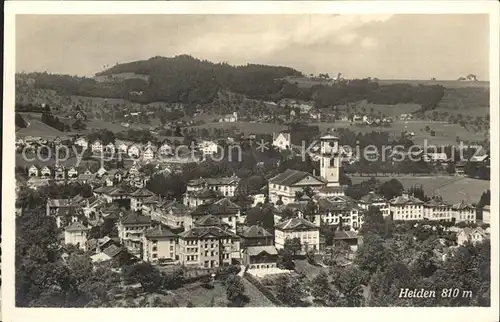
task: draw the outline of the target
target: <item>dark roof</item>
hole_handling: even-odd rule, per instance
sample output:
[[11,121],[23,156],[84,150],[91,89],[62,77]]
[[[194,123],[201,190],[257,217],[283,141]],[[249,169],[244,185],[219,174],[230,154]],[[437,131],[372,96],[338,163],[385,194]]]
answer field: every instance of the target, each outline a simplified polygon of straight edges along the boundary
[[252,226],[245,228],[241,234],[242,237],[247,238],[254,238],[269,237],[273,237],[273,235],[265,229],[263,227],[256,225],[252,225]]
[[103,253],[107,255],[112,258],[113,258],[119,254],[123,249],[120,247],[113,244],[103,250]]
[[217,198],[222,195],[216,191],[211,189],[206,188],[201,190],[191,192],[189,193],[191,197],[206,199],[213,198]]
[[220,227],[194,227],[187,231],[183,232],[178,236],[184,239],[194,239],[215,238],[225,238],[229,237],[233,238],[238,236],[226,230],[221,229]]
[[428,201],[428,202],[424,204],[424,206],[429,207],[441,207],[446,208],[444,207],[448,207],[452,206],[440,200],[434,198]]
[[299,218],[295,217],[297,218],[291,218],[282,222],[281,222],[275,226],[277,228],[275,229],[284,230],[292,230],[302,228],[302,227],[310,229],[319,229],[319,227],[318,227],[309,221],[303,218]]
[[352,209],[360,209],[360,207],[353,202],[347,200],[342,198],[342,200],[337,201],[326,198],[321,198],[317,200],[318,208],[321,211],[348,211]]
[[48,198],[47,203],[49,206],[50,207],[71,207],[71,204],[70,199],[49,199]]
[[145,216],[135,213],[131,213],[129,214],[121,220],[121,223],[124,224],[145,224],[143,225],[151,224],[152,222],[151,218],[147,216]]
[[69,225],[69,226],[65,228],[65,231],[70,232],[71,232],[85,231],[90,230],[81,223],[79,222],[74,222]]
[[197,207],[191,214],[197,216],[210,214],[214,215],[223,214],[237,214],[239,210],[239,206],[234,203],[227,198],[225,198],[211,204],[204,204]]
[[236,176],[231,176],[231,177],[209,178],[202,178],[191,180],[189,181],[188,185],[192,186],[207,185],[209,186],[214,185],[212,186],[219,185],[227,185],[238,184],[240,180],[241,179]]
[[155,195],[152,192],[145,188],[141,188],[137,190],[130,194],[130,196],[135,197],[149,197]]
[[225,223],[217,217],[213,215],[206,215],[202,217],[195,221],[194,226],[199,227],[208,227],[212,226],[221,227],[230,226],[226,223]]
[[168,229],[164,228],[160,225],[158,226],[150,229],[146,231],[145,236],[148,238],[153,238],[172,237],[177,237],[177,235]]
[[471,210],[475,208],[473,206],[468,204],[463,201],[460,201],[462,202],[453,205],[452,208],[452,209],[457,210]]
[[325,182],[320,178],[312,175],[312,174],[306,172],[295,170],[289,169],[284,172],[270,179],[269,183],[287,186],[289,186],[293,185],[307,177],[311,177],[321,182]]
[[266,253],[272,255],[276,255],[278,254],[277,250],[275,246],[269,245],[271,246],[250,246],[243,250],[244,253],[246,253],[251,256],[256,256],[261,254],[262,253]]
[[360,200],[364,203],[371,204],[371,203],[380,202],[386,202],[386,199],[380,195],[373,192],[371,192],[361,198]]

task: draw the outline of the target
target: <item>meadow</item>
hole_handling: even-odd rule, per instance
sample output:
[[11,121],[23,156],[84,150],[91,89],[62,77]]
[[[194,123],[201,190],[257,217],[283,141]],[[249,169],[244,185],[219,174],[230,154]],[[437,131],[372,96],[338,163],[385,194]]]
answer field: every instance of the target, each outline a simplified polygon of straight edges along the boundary
[[[490,189],[490,181],[476,179],[464,177],[446,176],[431,176],[425,177],[403,176],[395,176],[391,177],[376,177],[379,181],[384,182],[392,179],[396,179],[402,183],[405,188],[410,188],[416,186],[421,186],[426,194],[426,195],[431,196],[437,195],[442,197],[444,201],[452,204],[464,201],[470,203],[475,203],[479,202],[482,193],[488,189]],[[353,184],[356,184],[371,179],[368,177],[356,177],[350,177]]]

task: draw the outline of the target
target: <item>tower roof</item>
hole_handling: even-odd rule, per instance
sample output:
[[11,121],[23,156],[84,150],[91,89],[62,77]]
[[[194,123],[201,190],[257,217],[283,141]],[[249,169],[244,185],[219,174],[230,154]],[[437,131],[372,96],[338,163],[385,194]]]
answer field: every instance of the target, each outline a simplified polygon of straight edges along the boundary
[[333,135],[329,134],[328,134],[326,135],[325,135],[321,137],[320,136],[320,140],[338,140],[339,138]]

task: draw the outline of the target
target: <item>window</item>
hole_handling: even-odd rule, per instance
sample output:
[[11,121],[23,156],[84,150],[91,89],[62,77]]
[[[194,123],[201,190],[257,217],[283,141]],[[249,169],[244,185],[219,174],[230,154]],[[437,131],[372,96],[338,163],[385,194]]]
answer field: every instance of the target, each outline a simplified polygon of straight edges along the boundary
[[153,246],[152,251],[155,252],[157,251],[157,246]]
[[152,254],[152,258],[157,258],[157,254]]

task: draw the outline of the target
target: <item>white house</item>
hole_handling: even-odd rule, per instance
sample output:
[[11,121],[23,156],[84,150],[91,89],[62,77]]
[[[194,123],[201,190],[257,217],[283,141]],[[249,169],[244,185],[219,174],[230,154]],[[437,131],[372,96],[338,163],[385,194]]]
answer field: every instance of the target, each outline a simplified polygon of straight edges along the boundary
[[467,242],[470,242],[474,244],[483,242],[485,239],[489,239],[489,234],[479,227],[477,228],[472,228],[466,227],[462,229],[457,233],[457,244],[459,245],[463,245]]
[[103,167],[101,167],[97,172],[97,174],[96,172],[97,177],[101,177],[105,175],[107,172],[107,170]]
[[37,177],[39,176],[39,172],[40,172],[38,168],[34,165],[32,165],[28,170],[28,176],[31,177]]
[[92,153],[102,153],[103,149],[103,145],[101,141],[99,140],[97,140],[92,143],[91,148]]
[[52,173],[51,169],[47,166],[43,167],[40,173],[41,177],[43,178],[47,178],[51,177]]
[[129,146],[133,145],[132,144],[131,142],[119,140],[115,140],[115,144],[116,148],[120,154],[127,154],[128,152]]
[[291,146],[291,133],[281,132],[277,134],[273,132],[273,141],[272,145],[278,149],[281,150],[286,150],[290,148]]
[[199,143],[198,144],[198,149],[205,155],[210,155],[214,154],[218,152],[218,144],[212,141],[204,140],[203,140]]
[[86,250],[87,238],[87,232],[89,229],[79,222],[74,222],[64,229],[64,239],[66,245],[74,245],[79,246],[79,249]]
[[164,156],[173,155],[174,150],[173,145],[167,142],[163,142],[160,147],[159,150],[159,154]]
[[302,253],[306,252],[309,250],[319,250],[319,226],[315,225],[309,221],[303,218],[291,218],[280,223],[275,226],[275,245],[277,249],[283,249],[287,239],[299,238],[301,242],[302,249]]
[[378,207],[380,211],[381,211],[383,216],[386,217],[390,215],[390,211],[389,202],[383,197],[379,195],[374,192],[371,192],[361,198],[358,202],[358,206],[366,210],[368,210],[370,206]]
[[467,204],[463,201],[452,206],[453,214],[456,223],[460,222],[464,222],[475,223],[476,221],[476,208],[471,205]]
[[130,158],[138,158],[141,156],[141,152],[142,148],[140,145],[136,144],[131,144],[133,145],[129,146],[127,153]]
[[70,178],[76,178],[78,176],[78,172],[75,166],[71,167],[67,172],[67,177]]
[[142,159],[146,161],[153,160],[155,156],[155,154],[154,149],[150,146],[146,146],[142,155]]
[[238,116],[237,112],[233,112],[232,114],[228,114],[223,117],[219,119],[219,122],[237,122],[238,120]]
[[393,220],[402,220],[407,221],[422,220],[424,215],[424,202],[421,200],[412,196],[410,196],[405,191],[402,195],[390,200],[390,211]]
[[77,138],[74,143],[74,144],[83,148],[84,150],[88,148],[88,140],[84,137],[81,136]]
[[295,202],[296,192],[302,192],[306,188],[310,188],[314,190],[317,190],[325,186],[325,181],[321,178],[306,172],[289,169],[284,172],[270,179],[268,187],[269,187],[269,197],[271,202],[276,204],[280,200],[284,205]]
[[448,221],[452,221],[453,213],[452,206],[442,201],[435,199],[433,199],[428,202],[424,204],[424,210],[423,208],[424,213],[423,218],[433,221],[437,221],[441,220]]

